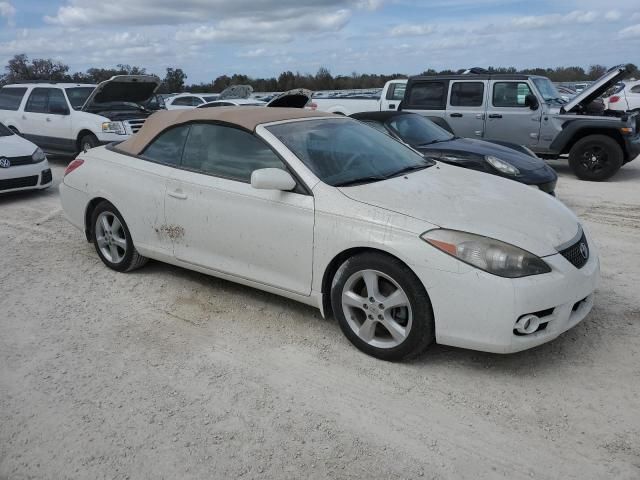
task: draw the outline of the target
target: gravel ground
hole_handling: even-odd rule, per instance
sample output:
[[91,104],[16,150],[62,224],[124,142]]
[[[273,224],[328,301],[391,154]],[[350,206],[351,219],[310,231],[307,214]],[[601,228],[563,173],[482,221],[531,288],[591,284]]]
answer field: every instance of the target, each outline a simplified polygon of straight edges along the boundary
[[[415,361],[401,364],[385,363],[363,355],[348,343],[333,320],[323,320],[316,310],[276,296],[154,261],[131,275],[115,273],[102,265],[90,244],[62,216],[56,187],[41,193],[0,197],[0,479],[277,478],[459,478],[640,479],[640,253],[640,158],[605,184],[576,181],[563,162],[552,162],[560,172],[558,194],[589,226],[601,251],[602,279],[593,312],[583,323],[550,344],[507,357],[437,346]],[[66,160],[53,160],[54,175],[59,181]]]

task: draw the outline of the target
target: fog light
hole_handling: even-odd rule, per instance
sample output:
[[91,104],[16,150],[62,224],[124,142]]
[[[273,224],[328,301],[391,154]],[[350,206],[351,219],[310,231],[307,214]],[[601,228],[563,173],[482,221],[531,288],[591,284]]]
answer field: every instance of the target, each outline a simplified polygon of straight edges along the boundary
[[528,314],[519,318],[515,324],[514,328],[518,333],[523,334],[529,334],[533,333],[539,329],[540,323],[540,319],[536,315]]

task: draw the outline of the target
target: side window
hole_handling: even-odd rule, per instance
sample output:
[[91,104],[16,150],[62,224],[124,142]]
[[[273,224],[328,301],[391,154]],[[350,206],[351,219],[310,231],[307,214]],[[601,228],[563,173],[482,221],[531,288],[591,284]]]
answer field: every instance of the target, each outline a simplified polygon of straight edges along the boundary
[[191,101],[192,101],[191,105],[194,106],[200,105],[201,104],[205,102],[201,99],[197,97],[191,97]]
[[175,99],[172,103],[172,105],[185,106],[192,106],[192,102],[191,99],[193,97],[188,96],[186,97],[179,97]]
[[532,93],[529,85],[525,82],[496,82],[493,87],[493,97],[492,104],[496,107],[525,107],[525,97]]
[[478,107],[483,105],[484,93],[484,82],[454,82],[451,87],[450,100],[450,106],[471,107]]
[[388,100],[399,100],[397,101],[403,100],[406,88],[406,83],[404,84],[395,83],[390,85],[387,91],[386,98]]
[[48,112],[52,113],[59,114],[63,112],[69,112],[69,108],[65,97],[61,89],[55,88],[50,89],[48,99]]
[[448,83],[441,81],[427,81],[414,84],[411,89],[406,107],[410,108],[414,107],[417,108],[435,110],[445,110],[446,98]]
[[389,133],[386,129],[383,124],[380,123],[375,121],[364,121],[365,124],[379,131],[388,135],[389,135]]
[[31,92],[25,107],[25,112],[44,113],[48,113],[48,97],[49,95],[48,88],[34,88]]
[[215,176],[246,182],[250,182],[251,173],[256,169],[267,168],[277,168],[286,169],[283,163],[278,157],[264,142],[247,132],[234,128],[211,124],[193,124],[191,128],[183,156],[182,167]]
[[156,162],[171,166],[176,166],[180,164],[186,139],[187,138],[190,126],[185,125],[172,128],[160,134],[143,152],[142,157]]
[[[634,86],[629,90],[633,93],[640,93],[640,85],[635,85],[637,86]],[[2,108],[1,106],[0,108]]]
[[5,88],[0,89],[0,109],[17,111],[24,96],[28,88],[9,88],[5,87]]

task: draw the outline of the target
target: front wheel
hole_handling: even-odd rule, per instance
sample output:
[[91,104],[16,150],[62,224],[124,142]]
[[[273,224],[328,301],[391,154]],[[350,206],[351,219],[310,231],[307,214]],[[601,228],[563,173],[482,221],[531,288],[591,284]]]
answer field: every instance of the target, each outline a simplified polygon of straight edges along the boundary
[[374,357],[391,361],[414,356],[422,352],[433,342],[435,329],[431,304],[427,294],[420,281],[408,267],[393,257],[376,253],[363,253],[347,260],[337,271],[332,282],[331,297],[333,311],[345,336],[360,350]]
[[149,260],[139,254],[135,248],[128,228],[120,213],[111,203],[103,201],[94,209],[92,216],[92,224],[93,240],[97,254],[105,265],[114,270],[122,272],[131,271],[144,265]]
[[81,138],[79,143],[81,152],[85,152],[89,150],[98,146],[99,142],[96,136],[92,134],[86,134]]
[[623,164],[624,156],[622,149],[618,143],[611,137],[604,135],[590,135],[581,139],[574,144],[569,153],[569,163],[573,171],[577,177],[583,180],[596,181],[602,181],[606,180],[615,174]]

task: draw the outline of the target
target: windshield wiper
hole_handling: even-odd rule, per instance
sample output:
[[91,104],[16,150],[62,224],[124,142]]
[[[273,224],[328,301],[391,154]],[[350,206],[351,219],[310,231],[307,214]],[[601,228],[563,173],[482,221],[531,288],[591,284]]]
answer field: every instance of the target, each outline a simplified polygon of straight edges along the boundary
[[425,143],[419,144],[418,147],[422,147],[438,143],[449,141],[450,139],[442,140],[436,139]]
[[434,165],[436,163],[427,163],[429,164],[415,165],[406,167],[401,169],[397,171],[392,174],[387,175],[385,178],[391,178],[399,176],[403,174],[411,172],[425,169]]
[[365,176],[367,177],[362,177],[350,180],[335,184],[333,185],[336,187],[352,186],[366,183],[370,183],[379,181],[384,180],[388,178],[387,176]]

